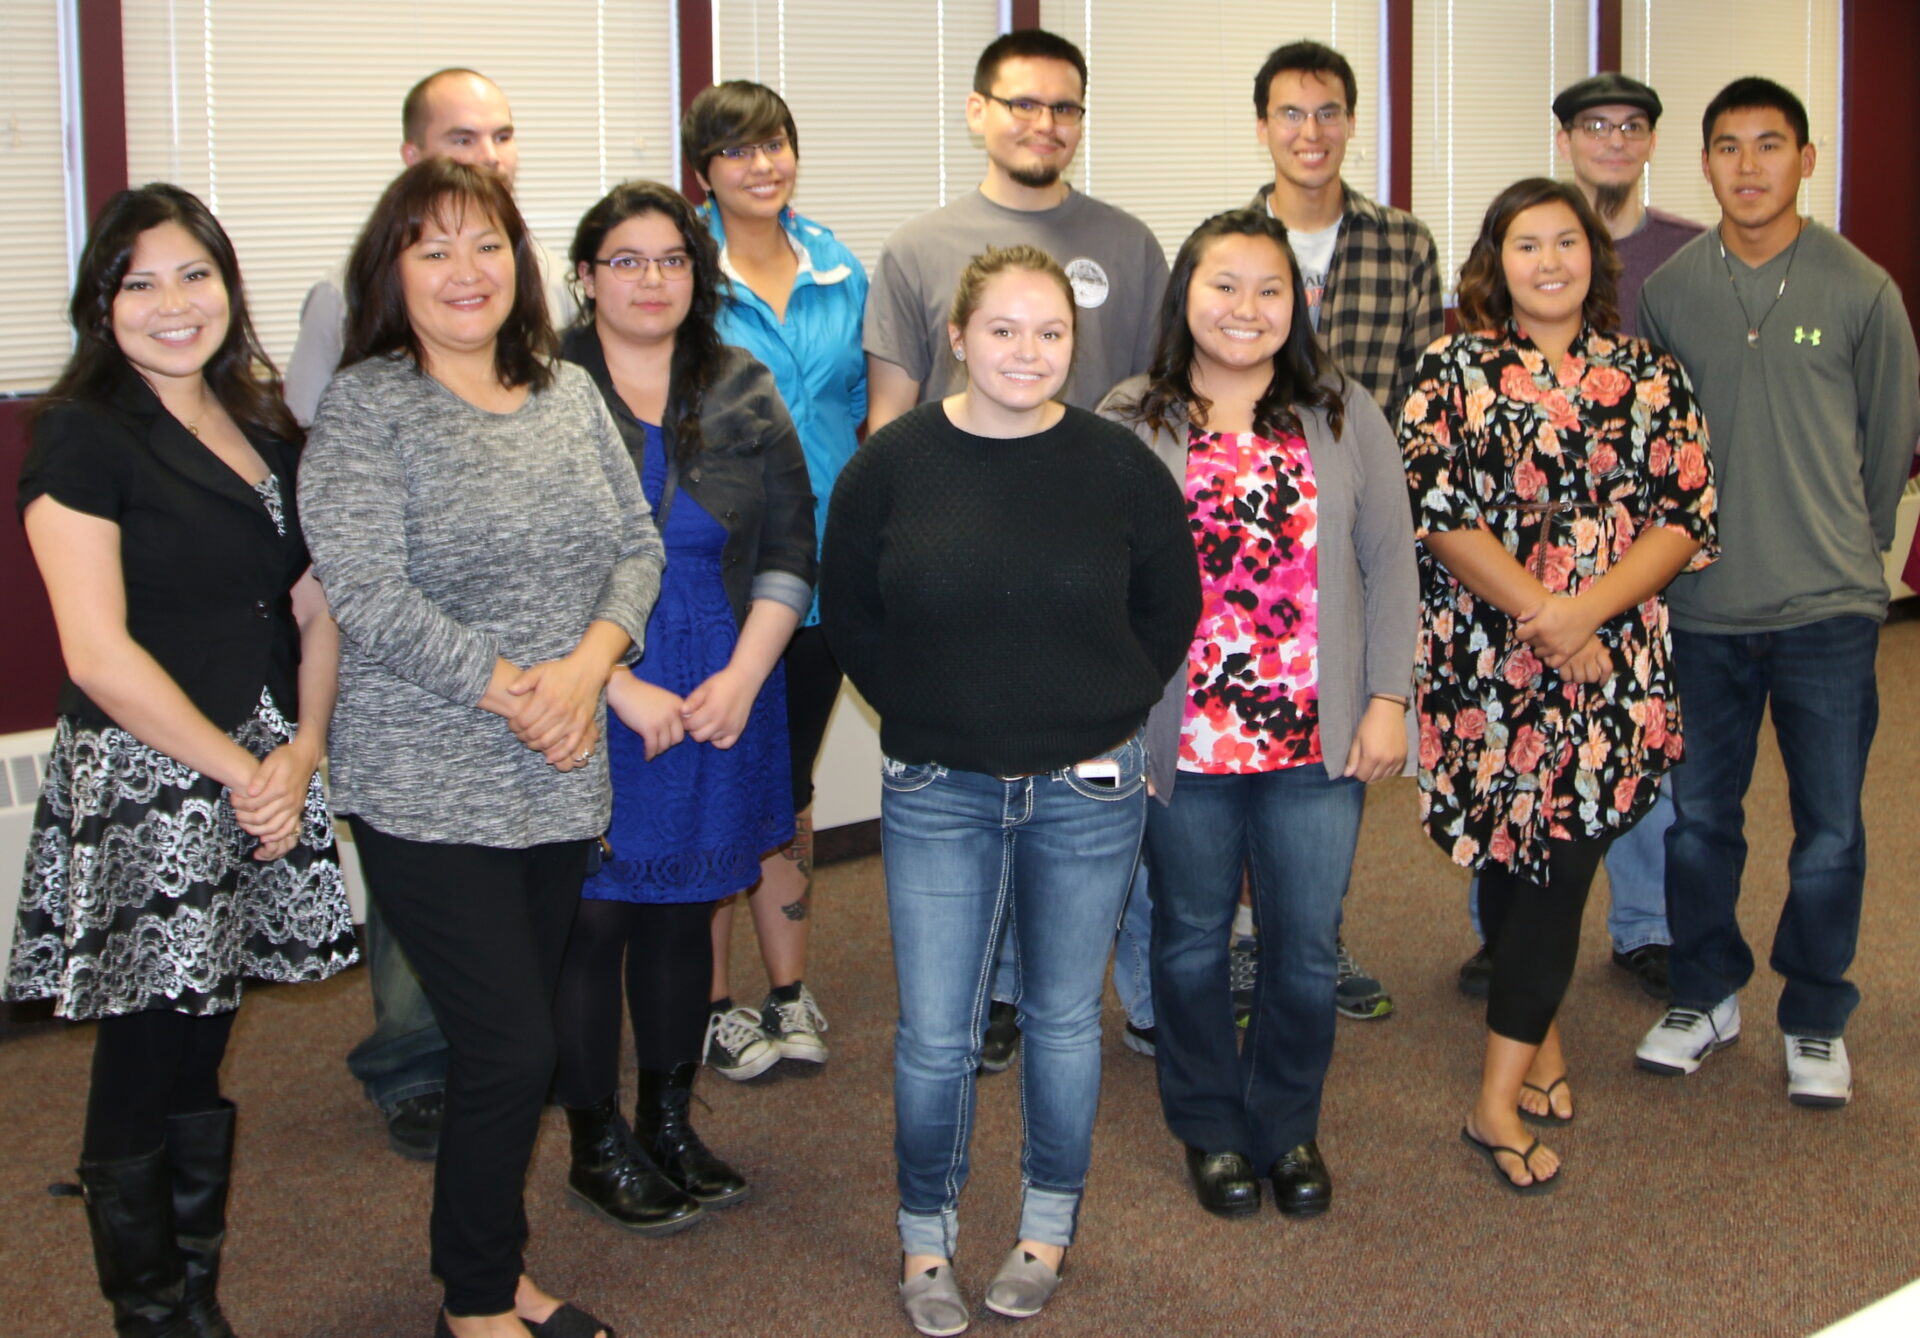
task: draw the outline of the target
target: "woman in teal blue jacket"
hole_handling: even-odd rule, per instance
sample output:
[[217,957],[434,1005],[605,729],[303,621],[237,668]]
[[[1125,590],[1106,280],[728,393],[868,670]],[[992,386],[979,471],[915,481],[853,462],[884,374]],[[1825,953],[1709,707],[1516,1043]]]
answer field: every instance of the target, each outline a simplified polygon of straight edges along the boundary
[[[816,534],[823,534],[833,483],[858,446],[857,431],[868,410],[861,326],[869,280],[860,262],[829,230],[798,215],[790,205],[798,174],[797,130],[789,107],[775,91],[750,81],[729,81],[701,91],[680,126],[683,152],[709,198],[700,211],[718,244],[730,284],[718,325],[723,339],[750,352],[770,369],[799,435],[815,500]],[[706,1062],[731,1078],[750,1079],[781,1058],[801,1072],[817,1072],[829,1053],[820,1036],[827,1024],[804,981],[810,906],[812,772],[843,676],[819,628],[817,602],[804,618],[785,654],[796,837],[791,845],[766,857],[761,884],[749,898],[771,989],[759,1011],[733,1007],[727,969],[732,906],[724,904],[714,917],[714,1003]]]

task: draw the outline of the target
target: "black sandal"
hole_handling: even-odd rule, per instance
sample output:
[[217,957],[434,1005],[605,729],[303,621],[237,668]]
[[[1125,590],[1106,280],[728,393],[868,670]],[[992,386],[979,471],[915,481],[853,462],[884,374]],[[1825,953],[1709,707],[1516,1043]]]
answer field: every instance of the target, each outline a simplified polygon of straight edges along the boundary
[[1516,1157],[1529,1175],[1534,1175],[1529,1159],[1540,1147],[1540,1140],[1536,1137],[1524,1151],[1503,1145],[1490,1144],[1473,1135],[1464,1125],[1461,1130],[1462,1139],[1486,1159],[1500,1182],[1513,1192],[1523,1195],[1535,1195],[1549,1193],[1556,1189],[1561,1178],[1560,1171],[1545,1180],[1536,1177],[1529,1183],[1524,1185],[1514,1181],[1498,1163],[1496,1154],[1505,1153]]
[[604,1338],[618,1338],[612,1326],[599,1320],[570,1303],[563,1302],[545,1321],[537,1322],[523,1318],[522,1322],[534,1338],[597,1338],[604,1333]]
[[1553,1091],[1568,1084],[1568,1075],[1564,1073],[1545,1087],[1523,1081],[1521,1085],[1524,1090],[1532,1090],[1541,1094],[1546,1099],[1547,1113],[1541,1114],[1528,1110],[1523,1106],[1517,1107],[1520,1117],[1530,1124],[1546,1127],[1566,1127],[1575,1121],[1574,1113],[1561,1118],[1554,1110],[1552,1100]]

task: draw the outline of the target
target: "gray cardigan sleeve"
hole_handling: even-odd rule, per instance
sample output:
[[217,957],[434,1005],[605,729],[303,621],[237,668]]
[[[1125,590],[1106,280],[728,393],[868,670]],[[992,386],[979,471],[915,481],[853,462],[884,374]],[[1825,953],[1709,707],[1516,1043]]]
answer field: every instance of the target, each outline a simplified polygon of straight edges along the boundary
[[379,403],[378,384],[343,375],[335,378],[322,398],[298,473],[299,514],[318,578],[341,630],[390,671],[433,694],[461,704],[476,705],[487,689],[499,651],[495,639],[456,620],[434,604],[407,576],[406,481],[397,450],[392,407]]
[[625,630],[632,643],[620,662],[631,665],[644,651],[645,625],[657,596],[666,556],[630,454],[604,401],[596,392],[591,398],[595,417],[595,448],[621,513],[623,535],[619,556],[595,600],[593,618],[611,622]]
[[1368,693],[1410,696],[1418,627],[1418,575],[1402,457],[1395,435],[1377,405],[1358,383],[1349,379],[1345,396],[1346,428],[1353,434],[1362,484],[1355,502],[1352,543],[1363,580],[1365,611],[1365,688]]

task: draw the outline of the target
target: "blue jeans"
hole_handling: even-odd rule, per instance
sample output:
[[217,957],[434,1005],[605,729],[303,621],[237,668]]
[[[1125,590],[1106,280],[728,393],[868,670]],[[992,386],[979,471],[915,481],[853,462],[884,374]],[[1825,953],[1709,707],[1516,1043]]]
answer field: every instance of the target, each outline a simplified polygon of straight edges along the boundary
[[[1113,958],[1113,982],[1129,1023],[1149,1030],[1156,1026],[1150,963],[1152,902],[1145,861],[1138,864],[1118,929]],[[1019,998],[1019,981],[1015,961],[1012,936],[1003,934],[991,993],[995,1002],[1016,1003]]]
[[906,1253],[952,1257],[957,1239],[959,1196],[968,1176],[977,1068],[1001,929],[1010,919],[1021,984],[1019,1006],[1026,1055],[1019,1070],[1023,1132],[1021,1239],[1071,1245],[1088,1166],[1100,1075],[1100,1013],[1106,963],[1138,854],[1144,821],[1143,751],[1137,737],[1106,754],[1120,764],[1118,783],[1091,782],[1069,769],[1011,780],[939,766],[882,761],[882,850],[901,1013],[896,1035],[895,1088],[900,1234]]
[[1867,852],[1860,796],[1879,712],[1874,668],[1880,625],[1865,616],[1847,616],[1768,633],[1728,635],[1674,631],[1673,671],[1684,713],[1685,764],[1674,771],[1676,818],[1666,842],[1668,910],[1673,933],[1672,996],[1674,1005],[1706,1009],[1739,990],[1752,976],[1755,960],[1737,924],[1736,911],[1746,854],[1743,800],[1751,779],[1762,718],[1769,708],[1786,773],[1794,837],[1788,861],[1789,891],[1774,937],[1770,964],[1786,981],[1776,1014],[1783,1033],[1832,1038],[1842,1034],[1860,993],[1845,977],[1856,950]]
[[366,927],[369,982],[375,1018],[374,1030],[350,1051],[346,1061],[352,1075],[362,1082],[365,1095],[389,1117],[400,1101],[445,1089],[448,1046],[413,968],[381,918],[376,898],[367,898]]
[[[1611,898],[1608,927],[1614,950],[1625,954],[1650,944],[1670,944],[1671,938],[1666,915],[1665,867],[1665,834],[1674,817],[1672,793],[1677,767],[1662,783],[1655,806],[1632,827],[1612,841],[1605,858]],[[1479,882],[1475,877],[1469,887],[1469,912],[1475,934],[1484,940],[1478,905]]]
[[[1363,810],[1365,788],[1359,781],[1331,778],[1319,763],[1258,775],[1180,774],[1168,804],[1150,804],[1146,844],[1154,878],[1153,951],[1158,1076],[1164,1116],[1175,1137],[1211,1153],[1241,1151],[1263,1174],[1281,1154],[1316,1137],[1322,1090],[1334,1043],[1338,932]],[[1229,987],[1228,948],[1244,868],[1249,867],[1260,946],[1252,1014],[1239,1052]]]

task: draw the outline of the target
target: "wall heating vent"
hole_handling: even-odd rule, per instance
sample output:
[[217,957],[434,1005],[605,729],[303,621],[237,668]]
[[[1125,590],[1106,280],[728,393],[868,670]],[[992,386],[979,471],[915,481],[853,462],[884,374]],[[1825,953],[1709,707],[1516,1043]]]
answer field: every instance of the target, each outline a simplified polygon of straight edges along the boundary
[[[10,945],[20,882],[25,860],[27,841],[53,737],[52,729],[0,736],[0,944]],[[8,949],[0,945],[0,955]]]

